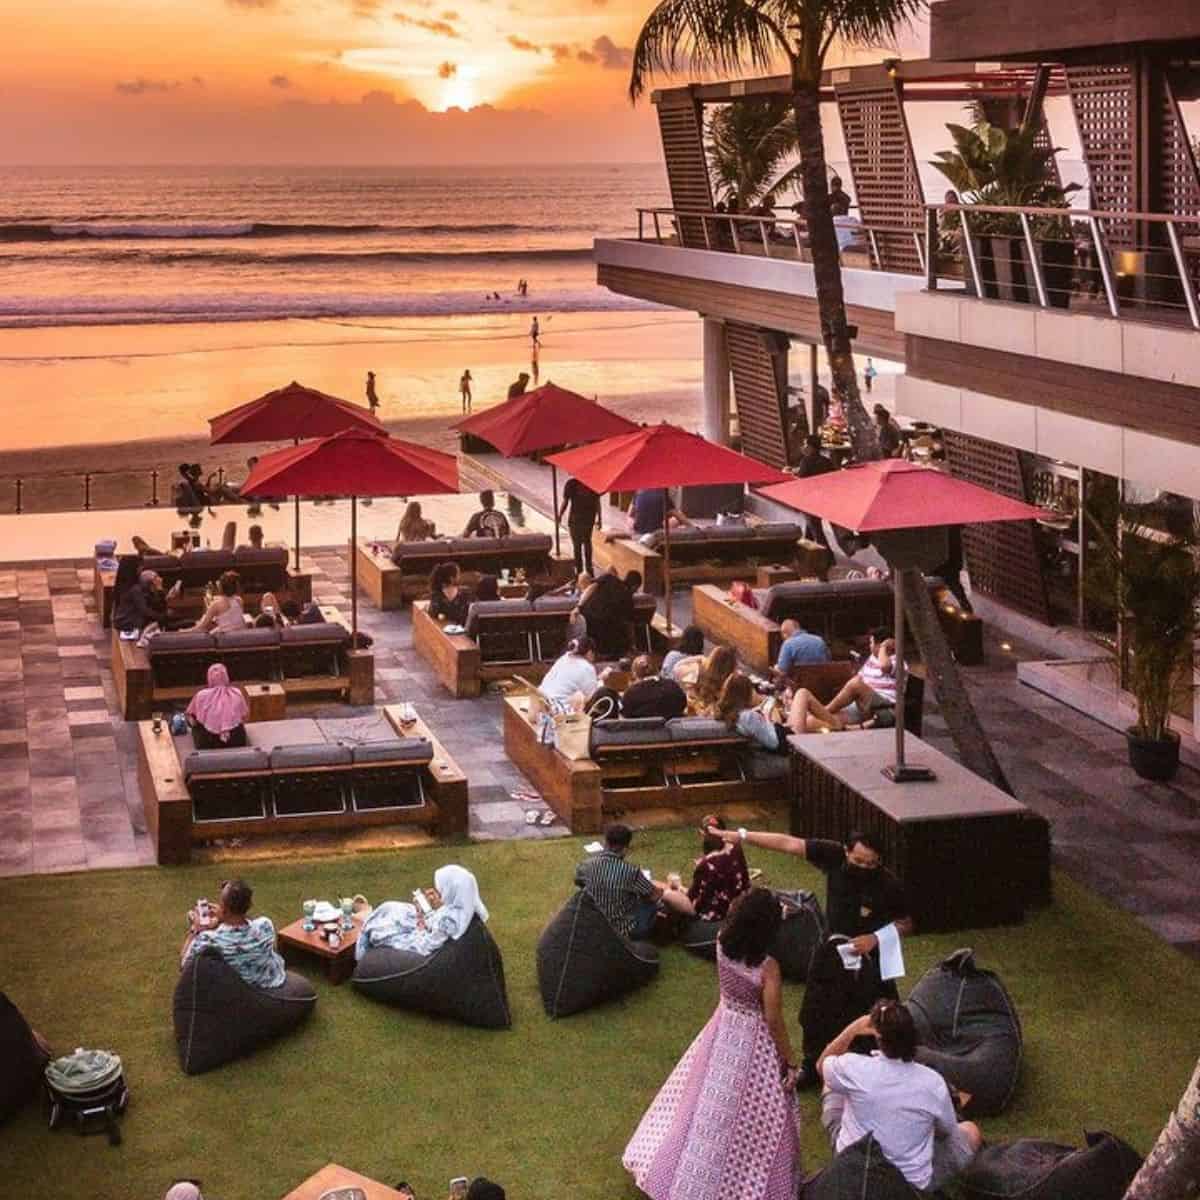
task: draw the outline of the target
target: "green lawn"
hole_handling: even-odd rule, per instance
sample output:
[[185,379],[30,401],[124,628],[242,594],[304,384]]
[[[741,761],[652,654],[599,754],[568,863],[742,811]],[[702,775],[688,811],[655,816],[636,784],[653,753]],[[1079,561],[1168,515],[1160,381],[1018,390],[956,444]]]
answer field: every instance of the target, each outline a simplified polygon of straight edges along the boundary
[[[509,1033],[477,1031],[392,1010],[320,980],[317,1012],[302,1031],[244,1060],[203,1076],[187,1079],[177,1065],[169,1011],[185,912],[197,895],[214,893],[222,868],[153,869],[0,880],[0,984],[59,1049],[96,1045],[122,1054],[133,1096],[121,1149],[65,1131],[49,1134],[34,1106],[0,1132],[0,1168],[6,1193],[154,1200],[178,1174],[199,1177],[216,1200],[272,1200],[331,1159],[390,1183],[406,1176],[424,1200],[440,1200],[451,1175],[486,1173],[504,1183],[515,1200],[556,1196],[603,1200],[636,1196],[620,1165],[620,1154],[646,1104],[714,1006],[715,969],[674,947],[666,951],[659,981],[626,1001],[556,1023],[544,1017],[536,988],[533,947],[544,923],[567,894],[580,839],[538,843],[505,843],[251,866],[257,908],[282,925],[298,914],[301,897],[362,891],[373,901],[406,896],[449,857],[476,871],[504,957],[515,1024]],[[1026,1062],[1016,1101],[1006,1116],[984,1123],[987,1136],[1034,1134],[1077,1142],[1083,1127],[1112,1129],[1147,1150],[1195,1065],[1200,970],[1133,922],[1065,879],[1057,879],[1057,903],[1020,927],[912,939],[907,943],[908,985],[945,953],[967,943],[1007,981],[1026,1029]],[[696,846],[694,833],[673,831],[640,835],[635,856],[658,873],[685,868]],[[821,888],[819,875],[793,859],[752,851],[772,884]],[[828,1160],[811,1097],[805,1097],[805,1169]],[[794,1035],[801,988],[790,987],[786,1001]]]

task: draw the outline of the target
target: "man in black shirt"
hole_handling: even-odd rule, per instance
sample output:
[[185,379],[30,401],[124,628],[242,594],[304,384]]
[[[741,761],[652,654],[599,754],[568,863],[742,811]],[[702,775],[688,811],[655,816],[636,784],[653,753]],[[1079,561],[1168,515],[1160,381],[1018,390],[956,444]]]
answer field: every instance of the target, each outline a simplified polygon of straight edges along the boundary
[[597,521],[600,503],[600,496],[575,478],[570,478],[563,487],[561,508],[555,513],[555,520],[558,524],[569,508],[568,527],[573,547],[575,569],[577,573],[586,572],[590,575],[593,571],[592,542],[592,531]]
[[112,624],[121,633],[139,632],[151,623],[166,627],[168,623],[167,595],[161,578],[154,570],[144,570],[139,574],[137,582],[124,592],[117,604],[112,619]]
[[687,706],[687,697],[680,685],[672,680],[663,678],[653,672],[650,659],[645,654],[636,658],[632,664],[633,682],[621,696],[621,715],[626,718],[661,717],[668,719],[684,716]]
[[502,538],[510,535],[510,527],[507,518],[495,509],[494,493],[490,490],[484,490],[479,495],[481,510],[473,514],[463,532],[462,537],[485,537]]
[[[798,1078],[799,1087],[817,1085],[816,1061],[830,1041],[853,1020],[868,1013],[877,998],[898,998],[895,983],[881,979],[879,957],[879,932],[890,924],[901,937],[910,935],[914,928],[903,886],[897,876],[882,865],[882,844],[871,834],[854,831],[840,844],[834,840],[792,837],[788,835],[740,829],[736,831],[713,831],[727,842],[736,841],[805,858],[825,874],[827,883],[826,911],[831,937],[819,947],[810,965],[800,1017],[803,1034],[803,1059]],[[847,970],[836,947],[847,939],[862,959],[857,970]]]

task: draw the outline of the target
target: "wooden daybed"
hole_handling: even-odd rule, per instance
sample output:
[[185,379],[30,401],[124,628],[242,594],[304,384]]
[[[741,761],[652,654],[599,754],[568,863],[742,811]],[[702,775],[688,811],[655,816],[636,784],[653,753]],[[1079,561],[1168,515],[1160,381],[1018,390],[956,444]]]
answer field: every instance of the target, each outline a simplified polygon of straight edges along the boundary
[[350,705],[368,705],[374,702],[374,656],[370,650],[351,650],[349,634],[336,607],[322,607],[325,624],[295,625],[281,631],[249,630],[229,634],[205,635],[186,631],[176,634],[159,634],[146,649],[112,631],[112,666],[115,688],[125,720],[140,720],[160,709],[188,699],[204,686],[207,668],[218,661],[227,666],[232,681],[246,686],[249,692],[264,684],[277,684],[289,700],[322,695],[343,696]]
[[611,721],[594,724],[588,759],[570,760],[554,747],[543,745],[529,719],[529,696],[506,697],[503,712],[505,753],[541,793],[548,804],[573,833],[593,833],[619,813],[670,812],[679,824],[697,820],[703,813],[732,811],[743,817],[748,807],[761,811],[786,802],[789,776],[787,756],[755,752],[746,740],[712,721],[688,717],[673,721]]
[[389,546],[361,538],[354,545],[359,587],[379,610],[400,609],[407,601],[429,597],[429,575],[439,563],[452,562],[458,565],[468,587],[484,572],[499,575],[502,570],[524,570],[529,578],[553,581],[556,586],[573,578],[574,566],[571,556],[555,556],[550,535],[519,533],[505,538],[449,538],[399,544],[395,559]]
[[466,834],[468,823],[468,784],[465,776],[422,720],[403,724],[399,705],[379,710],[380,722],[374,729],[364,729],[363,719],[317,721],[301,718],[247,726],[249,746],[244,750],[194,751],[189,735],[173,739],[165,725],[155,734],[152,721],[140,721],[137,728],[138,777],[147,826],[160,865],[188,863],[193,845],[214,839],[391,825],[417,826],[440,838]]

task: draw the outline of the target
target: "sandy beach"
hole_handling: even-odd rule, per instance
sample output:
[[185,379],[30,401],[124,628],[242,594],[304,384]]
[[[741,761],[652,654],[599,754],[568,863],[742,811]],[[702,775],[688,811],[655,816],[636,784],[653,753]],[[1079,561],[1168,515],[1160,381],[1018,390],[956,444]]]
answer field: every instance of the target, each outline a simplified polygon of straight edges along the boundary
[[[163,470],[159,496],[165,497],[178,462],[199,460],[207,472],[223,466],[236,481],[244,475],[246,457],[275,446],[209,448],[207,418],[295,379],[362,404],[366,370],[375,370],[383,420],[396,435],[453,450],[455,439],[449,425],[462,414],[457,383],[464,368],[472,370],[476,409],[501,402],[518,371],[530,370],[529,318],[515,313],[484,317],[326,320],[255,323],[0,330],[0,384],[5,424],[5,449],[0,454],[0,512],[15,511],[15,478],[22,477],[24,511],[82,507],[82,471],[99,472],[92,480],[92,507],[142,506],[150,497],[150,468]],[[552,379],[639,420],[668,419],[695,424],[700,386],[700,326],[696,317],[672,312],[541,314],[540,381]]]

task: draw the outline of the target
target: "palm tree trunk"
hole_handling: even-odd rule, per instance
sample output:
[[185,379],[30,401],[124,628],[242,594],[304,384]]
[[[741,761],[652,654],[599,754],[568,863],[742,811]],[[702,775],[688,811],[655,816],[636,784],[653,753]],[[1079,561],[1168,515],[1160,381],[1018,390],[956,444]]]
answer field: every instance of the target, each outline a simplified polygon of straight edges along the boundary
[[793,106],[795,110],[804,192],[805,215],[824,345],[826,349],[835,390],[842,400],[856,459],[864,461],[881,457],[872,422],[861,400],[853,358],[843,292],[839,249],[828,198],[827,173],[820,113],[819,84],[794,80]]
[[1158,1140],[1125,1194],[1124,1200],[1182,1200],[1196,1193],[1197,1182],[1200,1178],[1200,1061],[1175,1111],[1160,1134]]

